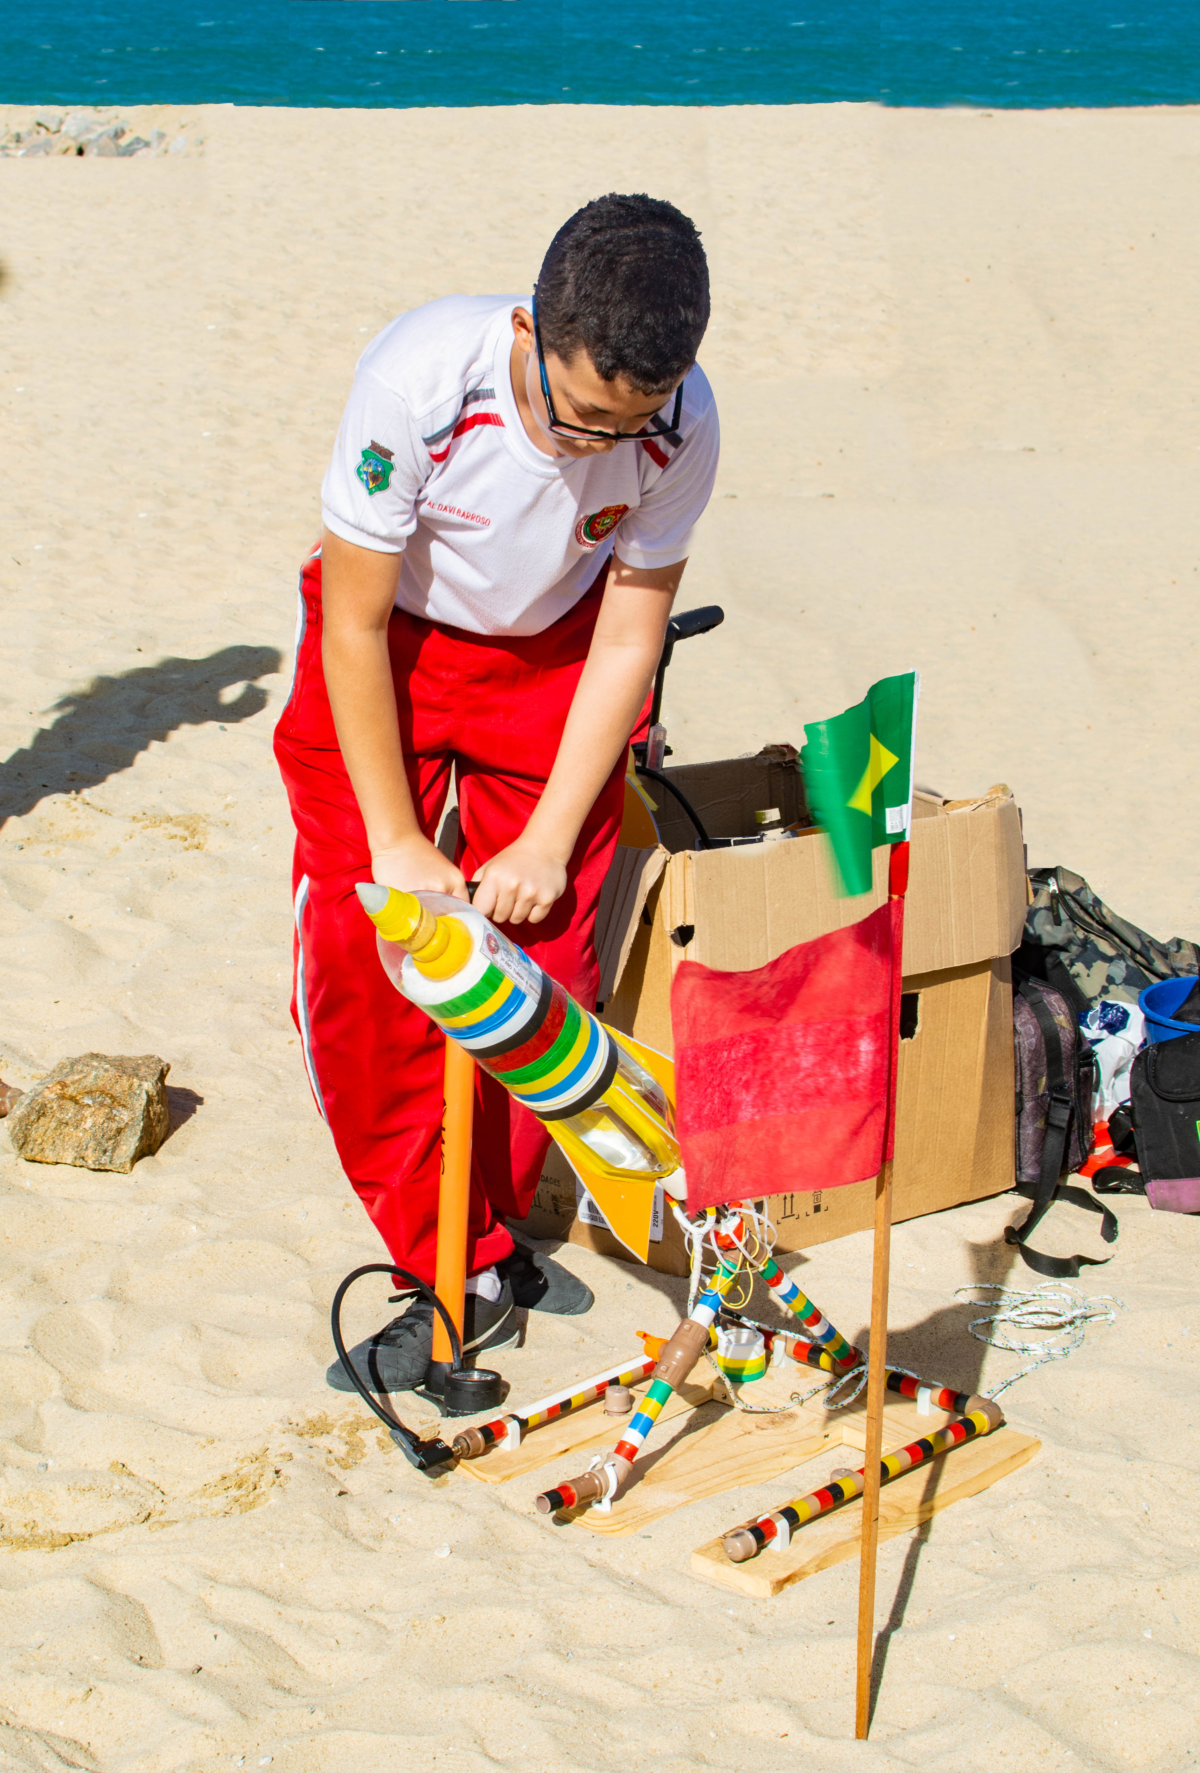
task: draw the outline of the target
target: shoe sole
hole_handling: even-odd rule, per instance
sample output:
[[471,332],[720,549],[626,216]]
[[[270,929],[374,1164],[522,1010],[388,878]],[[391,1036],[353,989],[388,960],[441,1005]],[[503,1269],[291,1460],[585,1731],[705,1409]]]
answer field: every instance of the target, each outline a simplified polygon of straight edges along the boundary
[[515,1322],[515,1309],[511,1307],[508,1316],[481,1337],[469,1342],[465,1342],[463,1348],[464,1363],[470,1358],[485,1353],[494,1353],[513,1346],[518,1342],[520,1333],[519,1325]]

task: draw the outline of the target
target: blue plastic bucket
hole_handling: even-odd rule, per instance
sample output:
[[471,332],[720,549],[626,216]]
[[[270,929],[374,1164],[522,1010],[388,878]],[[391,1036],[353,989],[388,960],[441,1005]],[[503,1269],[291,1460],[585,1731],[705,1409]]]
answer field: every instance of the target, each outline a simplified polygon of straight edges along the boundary
[[1145,1018],[1147,1039],[1153,1043],[1168,1041],[1189,1034],[1200,1032],[1198,1026],[1173,1019],[1173,1013],[1198,983],[1194,976],[1155,982],[1140,993],[1139,1004]]

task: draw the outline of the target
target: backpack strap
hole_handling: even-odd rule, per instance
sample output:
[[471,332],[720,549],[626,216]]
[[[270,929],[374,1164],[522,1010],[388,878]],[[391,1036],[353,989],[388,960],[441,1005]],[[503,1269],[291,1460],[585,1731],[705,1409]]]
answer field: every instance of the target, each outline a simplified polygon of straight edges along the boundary
[[1146,1183],[1139,1170],[1123,1166],[1107,1166],[1094,1171],[1091,1180],[1095,1194],[1146,1194]]
[[1027,1240],[1057,1197],[1102,1215],[1101,1236],[1106,1243],[1115,1242],[1119,1228],[1115,1215],[1099,1201],[1080,1189],[1060,1184],[1073,1110],[1073,1098],[1066,1075],[1064,1048],[1061,1031],[1035,982],[1022,983],[1020,993],[1033,1012],[1043,1036],[1046,1053],[1048,1096],[1047,1119],[1039,1179],[1035,1185],[1018,1185],[1016,1191],[1034,1202],[1022,1226],[1005,1228],[1005,1243],[1018,1248],[1027,1265],[1050,1278],[1077,1278],[1082,1266],[1101,1265],[1110,1258],[1055,1258],[1026,1248]]

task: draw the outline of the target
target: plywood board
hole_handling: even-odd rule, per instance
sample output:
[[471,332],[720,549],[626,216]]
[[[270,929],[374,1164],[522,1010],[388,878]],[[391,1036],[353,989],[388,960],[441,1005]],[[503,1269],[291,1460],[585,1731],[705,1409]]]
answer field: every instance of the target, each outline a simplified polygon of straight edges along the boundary
[[636,1532],[683,1505],[738,1486],[772,1480],[841,1441],[838,1427],[800,1409],[762,1417],[713,1405],[698,1410],[689,1422],[679,1424],[675,1434],[664,1447],[651,1442],[646,1455],[637,1462],[628,1488],[607,1515],[591,1507],[580,1513],[575,1524],[599,1535],[621,1535]]
[[[496,1484],[538,1470],[549,1462],[586,1451],[590,1453],[606,1443],[615,1446],[629,1417],[606,1415],[601,1399],[531,1431],[514,1452],[493,1450],[476,1459],[461,1461],[457,1469],[483,1482]],[[688,1382],[669,1399],[658,1419],[661,1424],[685,1415],[709,1403],[717,1414],[726,1411],[729,1405],[713,1403],[713,1388],[718,1382],[714,1375]],[[454,1423],[442,1423],[443,1438],[452,1438]],[[647,1389],[644,1384],[631,1388],[638,1397]],[[582,1467],[578,1465],[560,1475],[574,1475]]]
[[[1041,1442],[1006,1426],[983,1439],[969,1442],[898,1478],[880,1490],[880,1540],[914,1529],[946,1506],[977,1494],[1030,1460],[1039,1451]],[[730,1562],[719,1537],[693,1551],[690,1565],[695,1576],[749,1598],[770,1598],[786,1587],[859,1553],[862,1521],[861,1498],[800,1529],[787,1549],[781,1552],[765,1551],[742,1565]],[[729,1529],[740,1523],[730,1520]]]

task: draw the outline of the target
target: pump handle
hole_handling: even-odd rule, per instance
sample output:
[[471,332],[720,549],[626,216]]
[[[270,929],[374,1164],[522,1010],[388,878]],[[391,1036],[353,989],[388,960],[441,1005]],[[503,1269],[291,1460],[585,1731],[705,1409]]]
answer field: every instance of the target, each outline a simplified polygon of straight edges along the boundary
[[[724,610],[719,606],[704,606],[697,609],[673,615],[668,621],[664,643],[656,673],[650,717],[651,727],[659,723],[665,674],[671,662],[676,642],[710,631],[724,622]],[[639,760],[645,762],[644,756]]]

